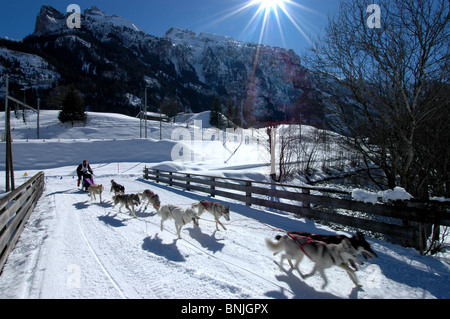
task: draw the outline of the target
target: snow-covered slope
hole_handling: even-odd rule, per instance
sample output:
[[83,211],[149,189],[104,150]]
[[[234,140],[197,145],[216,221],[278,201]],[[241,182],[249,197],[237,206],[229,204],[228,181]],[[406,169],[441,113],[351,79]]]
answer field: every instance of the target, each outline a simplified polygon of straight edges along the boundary
[[[216,231],[211,215],[203,214],[199,229],[192,224],[185,225],[181,233],[183,239],[177,239],[174,224],[169,220],[160,230],[160,219],[153,208],[140,206],[137,212],[138,218],[132,218],[123,208],[123,213],[118,213],[118,207],[113,208],[109,188],[111,178],[125,186],[127,193],[134,193],[149,189],[160,195],[163,205],[169,203],[187,207],[205,197],[203,194],[142,180],[143,166],[162,165],[174,169],[181,168],[221,174],[233,170],[235,175],[245,177],[248,172],[247,165],[263,163],[255,157],[245,157],[259,152],[256,144],[250,144],[237,155],[236,163],[224,164],[222,159],[185,163],[172,161],[169,155],[175,141],[150,137],[146,140],[132,137],[139,134],[138,120],[120,115],[98,114],[89,113],[90,121],[86,127],[63,128],[57,124],[56,113],[48,111],[41,118],[48,131],[46,140],[24,140],[27,129],[19,120],[13,122],[13,149],[16,168],[16,184],[26,180],[25,171],[29,176],[42,169],[46,175],[45,191],[0,276],[0,298],[90,298],[237,299],[276,298],[449,298],[450,267],[447,261],[438,257],[420,256],[416,251],[373,239],[368,239],[379,257],[363,265],[357,273],[363,289],[355,289],[344,271],[337,268],[326,269],[330,284],[321,290],[322,280],[319,274],[304,280],[286,264],[282,270],[279,266],[279,256],[275,256],[265,247],[264,240],[288,230],[334,233],[330,228],[282,211],[271,211],[218,197],[213,200],[230,204],[231,220],[225,223],[227,230]],[[75,167],[85,158],[89,160],[94,171],[96,183],[105,185],[102,203],[90,199],[87,193],[79,191],[76,186]],[[306,273],[313,265],[304,259],[300,268]],[[167,135],[181,126],[168,124],[164,128]],[[217,144],[210,144],[208,150],[212,153],[221,153]],[[4,187],[4,170],[0,174],[0,189]],[[62,153],[73,148],[72,160]],[[4,147],[0,143],[0,157],[4,157]],[[60,158],[68,160],[65,165]],[[35,156],[29,161],[26,156]]]
[[28,88],[49,87],[60,78],[59,74],[56,72],[55,68],[42,58],[36,55],[17,51],[10,50],[0,46],[0,81],[2,82],[1,87],[5,86],[5,74],[10,74],[10,80],[27,87]]

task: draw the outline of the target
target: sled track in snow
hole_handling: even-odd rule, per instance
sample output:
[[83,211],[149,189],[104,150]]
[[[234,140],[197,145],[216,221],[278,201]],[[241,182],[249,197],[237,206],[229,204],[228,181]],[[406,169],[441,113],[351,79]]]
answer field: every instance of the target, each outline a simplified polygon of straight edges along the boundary
[[[105,265],[103,264],[98,255],[95,251],[89,240],[85,234],[82,228],[81,224],[79,220],[79,214],[77,211],[76,216],[77,224],[81,234],[90,251],[105,275],[120,295],[123,299],[127,299],[128,297],[125,293],[123,289],[120,287],[124,284],[119,282],[114,278],[114,277],[107,269]],[[135,296],[132,297],[135,298]]]

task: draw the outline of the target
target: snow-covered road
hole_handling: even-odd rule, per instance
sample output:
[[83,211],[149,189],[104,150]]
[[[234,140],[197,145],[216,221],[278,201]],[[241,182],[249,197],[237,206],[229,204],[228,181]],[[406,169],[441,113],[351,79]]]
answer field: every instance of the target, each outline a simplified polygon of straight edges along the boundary
[[[124,210],[118,214],[118,207],[113,208],[109,188],[111,175],[96,176],[96,183],[106,185],[102,203],[90,200],[89,195],[76,189],[76,181],[70,176],[47,176],[45,191],[22,236],[10,257],[0,278],[0,298],[142,298],[219,299],[302,298],[411,298],[448,297],[449,270],[445,265],[429,257],[418,256],[414,250],[401,248],[371,239],[372,245],[381,257],[366,265],[358,273],[358,277],[365,288],[357,290],[344,272],[337,268],[326,270],[330,285],[321,290],[322,279],[318,274],[304,281],[286,265],[284,271],[279,268],[279,257],[273,257],[264,244],[265,237],[272,238],[282,230],[326,232],[331,230],[304,219],[282,212],[270,212],[231,202],[231,221],[226,223],[227,230],[216,231],[211,215],[204,213],[199,228],[190,223],[182,229],[182,239],[177,239],[173,221],[166,222],[164,231],[160,231],[160,219],[153,208],[141,206],[137,212],[137,220]],[[116,176],[116,181],[124,185],[128,194],[150,189],[159,195],[163,204],[170,203],[185,207],[205,197],[201,194],[153,183],[133,174]],[[305,259],[300,266],[308,271],[313,265]],[[419,272],[421,276],[413,286],[414,278]],[[430,269],[429,261],[437,268]],[[396,264],[396,271],[389,268]]]

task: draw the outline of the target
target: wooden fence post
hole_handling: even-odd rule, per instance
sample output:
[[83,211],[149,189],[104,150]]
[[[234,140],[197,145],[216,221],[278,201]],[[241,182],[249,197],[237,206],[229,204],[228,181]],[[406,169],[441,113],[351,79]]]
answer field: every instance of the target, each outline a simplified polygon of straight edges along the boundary
[[[246,181],[246,196],[250,198],[252,197],[251,189],[252,185],[252,182],[250,181]],[[251,206],[251,203],[250,202],[246,202],[246,206]]]
[[190,191],[189,184],[190,186],[190,174],[186,174],[186,190],[189,191]]
[[[309,201],[302,200],[302,207],[306,208],[310,208],[310,204]],[[306,188],[302,188],[302,193],[306,195],[310,195],[310,190]]]
[[215,197],[215,187],[214,180],[215,182],[215,177],[210,177],[210,179],[213,183],[211,185],[211,197]]

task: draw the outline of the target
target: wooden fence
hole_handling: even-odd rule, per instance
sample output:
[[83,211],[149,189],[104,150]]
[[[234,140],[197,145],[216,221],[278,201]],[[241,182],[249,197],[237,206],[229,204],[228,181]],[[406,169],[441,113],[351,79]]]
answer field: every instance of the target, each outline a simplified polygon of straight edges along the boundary
[[14,247],[27,221],[43,192],[44,186],[44,173],[40,172],[25,183],[5,196],[0,201],[0,273],[10,252]]
[[374,204],[352,200],[351,192],[321,187],[304,187],[275,183],[259,182],[248,180],[224,178],[187,173],[173,172],[148,168],[144,168],[144,178],[153,181],[183,188],[188,191],[193,190],[206,193],[213,197],[219,196],[240,201],[248,205],[256,205],[277,210],[291,212],[307,218],[319,221],[366,231],[373,235],[380,234],[389,240],[410,247],[414,247],[422,253],[426,247],[426,241],[429,235],[429,225],[436,224],[450,227],[450,213],[446,212],[450,204],[433,201],[423,202],[414,200],[397,202],[393,204],[378,203]]

